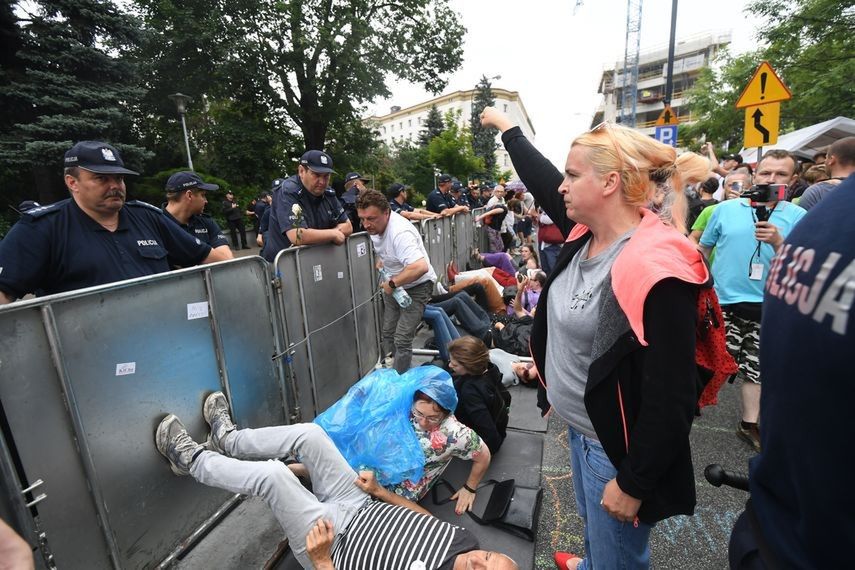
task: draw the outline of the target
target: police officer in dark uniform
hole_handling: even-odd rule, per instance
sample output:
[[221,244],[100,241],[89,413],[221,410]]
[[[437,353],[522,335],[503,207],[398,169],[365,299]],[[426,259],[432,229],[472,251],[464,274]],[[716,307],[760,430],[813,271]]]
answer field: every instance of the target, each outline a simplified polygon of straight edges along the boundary
[[442,174],[437,179],[438,187],[427,197],[427,209],[431,212],[441,214],[445,216],[469,210],[466,206],[457,205],[450,193],[452,185],[452,177],[446,174]]
[[199,175],[193,172],[183,171],[171,175],[166,184],[167,203],[164,209],[165,215],[174,221],[192,236],[209,245],[214,249],[220,251],[228,260],[233,258],[229,243],[219,226],[210,215],[203,213],[205,207],[208,202],[206,193],[219,190],[219,186],[215,184],[205,183]]
[[10,302],[29,293],[51,294],[169,271],[168,257],[183,266],[224,260],[223,256],[197,238],[192,237],[165,216],[159,208],[142,202],[126,202],[125,174],[138,175],[125,167],[118,151],[107,143],[83,140],[65,154],[65,181],[72,198],[28,211],[0,243],[0,303]]
[[463,191],[463,185],[457,180],[453,181],[450,193],[454,201],[456,206],[465,206],[470,209],[470,204],[467,195]]
[[284,180],[274,193],[270,216],[269,229],[266,236],[262,254],[268,261],[273,262],[278,251],[295,245],[307,245],[327,243],[342,245],[353,230],[352,225],[342,205],[329,184],[333,163],[330,155],[318,150],[309,150],[301,157],[297,174]]
[[240,245],[241,249],[250,249],[247,243],[246,233],[244,221],[244,214],[238,203],[234,201],[234,194],[229,190],[222,202],[222,212],[228,224],[233,246],[236,250],[239,246],[238,241],[238,234],[240,238]]
[[432,219],[441,216],[426,210],[415,208],[407,202],[408,190],[405,185],[398,183],[394,183],[387,188],[387,196],[392,211],[401,215],[405,218],[411,221],[416,221],[426,219]]
[[351,172],[345,175],[344,184],[345,192],[341,195],[340,200],[348,216],[355,231],[363,231],[356,210],[356,202],[359,195],[367,189],[363,183],[369,180],[364,178],[357,172]]

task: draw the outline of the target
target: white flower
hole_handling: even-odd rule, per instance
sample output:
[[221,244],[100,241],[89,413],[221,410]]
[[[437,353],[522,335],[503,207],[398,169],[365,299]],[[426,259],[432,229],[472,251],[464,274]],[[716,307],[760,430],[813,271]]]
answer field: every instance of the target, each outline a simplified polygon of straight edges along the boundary
[[292,207],[292,212],[294,216],[299,216],[302,214],[302,210],[299,204],[294,204]]
[[422,202],[422,206],[425,207],[427,203],[426,200],[423,200]]

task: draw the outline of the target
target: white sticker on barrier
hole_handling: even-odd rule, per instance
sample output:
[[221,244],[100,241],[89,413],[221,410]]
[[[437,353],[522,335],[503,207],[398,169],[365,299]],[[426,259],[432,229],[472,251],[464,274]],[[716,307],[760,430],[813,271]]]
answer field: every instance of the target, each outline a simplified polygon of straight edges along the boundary
[[357,245],[356,243],[356,248],[357,256],[360,257],[365,256],[367,253],[367,248],[365,243],[358,243]]
[[344,272],[338,272],[337,274],[337,278],[339,279],[343,279],[344,277]]
[[209,306],[207,301],[202,301],[204,302],[190,303],[187,304],[187,319],[191,320],[203,318],[207,318],[209,315]]
[[129,362],[127,363],[118,363],[116,366],[116,376],[130,375],[135,373],[136,362]]
[[321,281],[323,279],[322,270],[322,266],[320,265],[317,265],[313,266],[313,273],[314,281],[317,282]]

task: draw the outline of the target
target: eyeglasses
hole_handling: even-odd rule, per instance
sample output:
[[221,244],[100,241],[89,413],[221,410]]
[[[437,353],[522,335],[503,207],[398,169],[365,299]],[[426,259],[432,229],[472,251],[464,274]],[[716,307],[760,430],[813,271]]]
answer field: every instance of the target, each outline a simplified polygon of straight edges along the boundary
[[438,416],[440,417],[432,416],[426,416],[417,410],[415,406],[413,406],[412,411],[413,416],[418,420],[422,420],[430,424],[434,425],[438,424],[442,422],[445,416]]

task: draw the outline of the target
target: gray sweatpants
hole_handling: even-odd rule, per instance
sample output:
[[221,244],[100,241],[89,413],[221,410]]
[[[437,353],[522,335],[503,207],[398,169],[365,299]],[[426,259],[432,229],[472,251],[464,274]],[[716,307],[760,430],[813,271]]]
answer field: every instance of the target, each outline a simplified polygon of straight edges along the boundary
[[394,368],[401,375],[410,368],[412,357],[412,345],[417,327],[422,320],[425,306],[430,299],[434,284],[432,280],[406,289],[412,300],[412,304],[406,308],[401,308],[392,295],[383,294],[384,306],[382,333],[382,349],[384,355],[392,352],[394,346]]
[[[199,482],[231,492],[261,497],[266,501],[285,532],[295,556],[304,568],[312,567],[306,553],[306,536],[320,517],[332,521],[337,540],[355,514],[369,497],[355,485],[356,474],[337,449],[332,441],[320,426],[310,423],[285,426],[235,430],[220,441],[226,455],[210,451],[203,451],[192,464],[190,473]],[[276,459],[292,454],[306,467],[310,475],[314,494],[306,489],[286,466]]]

